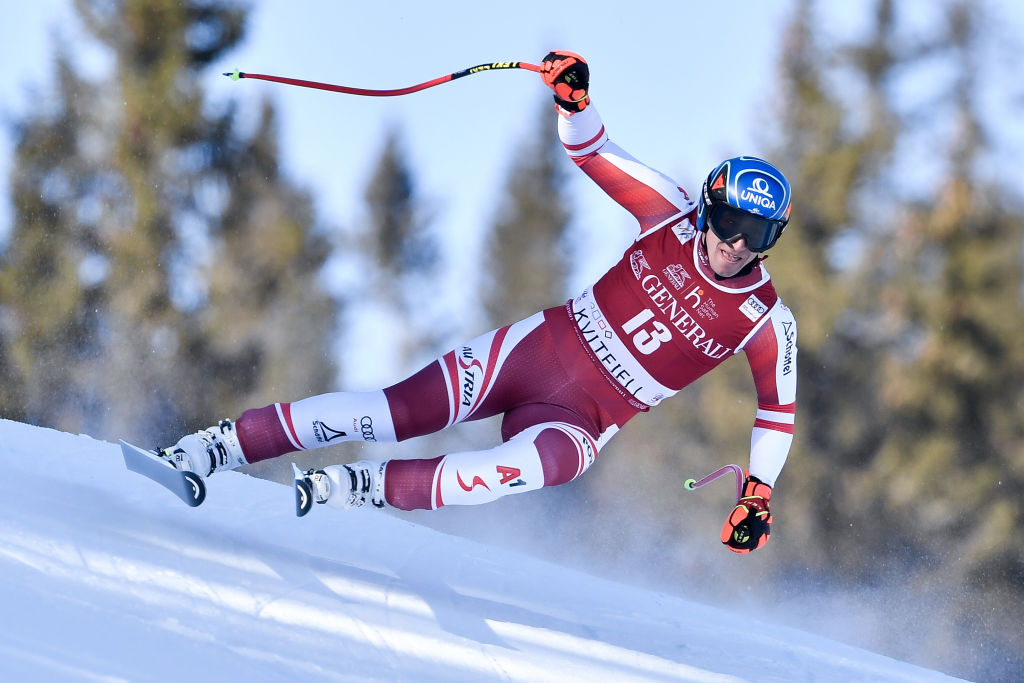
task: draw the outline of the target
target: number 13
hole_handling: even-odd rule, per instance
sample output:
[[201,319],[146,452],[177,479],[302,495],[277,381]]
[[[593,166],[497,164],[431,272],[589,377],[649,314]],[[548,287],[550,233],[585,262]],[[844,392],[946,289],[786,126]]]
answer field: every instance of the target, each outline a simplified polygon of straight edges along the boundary
[[646,355],[654,353],[662,343],[673,339],[670,329],[659,321],[652,321],[649,329],[641,328],[655,315],[651,309],[645,309],[623,324],[623,331],[627,334],[633,334],[632,341],[637,350]]

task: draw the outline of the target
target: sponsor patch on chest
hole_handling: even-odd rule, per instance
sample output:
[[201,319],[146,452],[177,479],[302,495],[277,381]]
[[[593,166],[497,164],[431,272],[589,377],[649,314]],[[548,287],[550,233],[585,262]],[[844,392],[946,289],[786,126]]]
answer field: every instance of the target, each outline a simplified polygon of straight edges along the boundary
[[687,280],[691,277],[681,264],[669,264],[663,271],[669,281],[677,292],[682,289],[686,284]]
[[752,295],[738,308],[750,321],[755,322],[768,311],[767,306],[756,297],[756,295]]
[[652,270],[644,255],[642,249],[638,249],[630,254],[630,262],[632,270],[636,278],[639,280],[645,270]]

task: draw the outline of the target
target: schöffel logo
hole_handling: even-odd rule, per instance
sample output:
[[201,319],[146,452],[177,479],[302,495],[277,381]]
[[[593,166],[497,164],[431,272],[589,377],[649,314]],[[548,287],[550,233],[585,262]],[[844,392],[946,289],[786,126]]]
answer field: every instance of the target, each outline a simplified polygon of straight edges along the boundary
[[795,331],[793,322],[790,321],[782,323],[784,337],[786,341],[784,354],[782,375],[787,375],[791,373],[793,365],[793,355],[796,332]]
[[331,428],[321,421],[315,421],[313,424],[314,434],[318,442],[329,443],[335,439],[347,436],[347,433],[343,431]]

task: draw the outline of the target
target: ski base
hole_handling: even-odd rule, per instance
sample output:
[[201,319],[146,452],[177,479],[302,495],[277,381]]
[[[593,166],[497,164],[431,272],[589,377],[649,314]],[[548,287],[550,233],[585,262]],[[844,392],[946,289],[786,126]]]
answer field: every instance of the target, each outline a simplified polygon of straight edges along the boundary
[[296,516],[301,517],[307,514],[312,507],[313,499],[311,488],[304,472],[292,463],[295,491]]
[[193,472],[177,470],[169,463],[152,452],[138,447],[121,440],[120,444],[127,469],[140,474],[161,485],[177,496],[188,505],[194,507],[198,506],[205,500],[206,494],[205,484],[202,478]]

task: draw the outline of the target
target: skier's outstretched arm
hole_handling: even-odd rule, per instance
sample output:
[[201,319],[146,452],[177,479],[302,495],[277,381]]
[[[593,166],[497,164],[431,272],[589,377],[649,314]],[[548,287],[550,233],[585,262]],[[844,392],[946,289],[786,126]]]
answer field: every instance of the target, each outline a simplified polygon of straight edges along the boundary
[[[558,123],[559,137],[571,159],[613,199],[633,215],[639,221],[641,234],[678,219],[694,210],[696,205],[681,187],[670,178],[639,161],[609,139],[601,119],[589,96],[589,68],[583,58],[570,52],[556,51],[549,54],[542,62],[541,73],[546,84],[555,91],[554,98],[560,115]],[[567,79],[575,89],[566,84]]]

